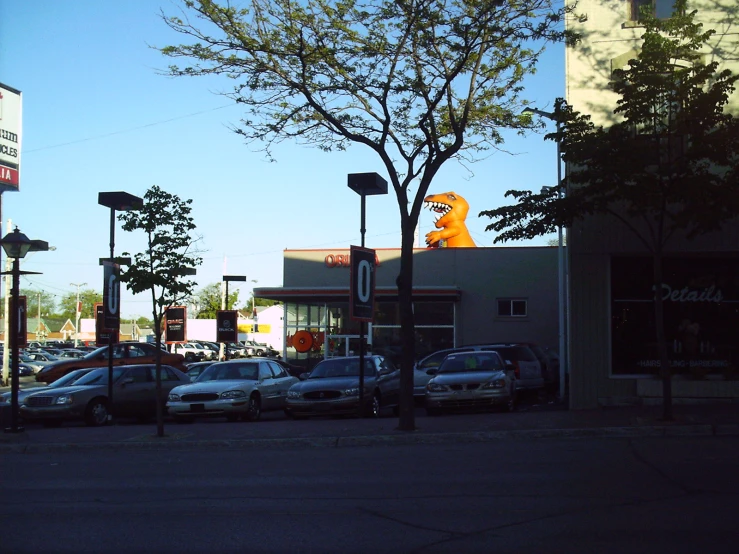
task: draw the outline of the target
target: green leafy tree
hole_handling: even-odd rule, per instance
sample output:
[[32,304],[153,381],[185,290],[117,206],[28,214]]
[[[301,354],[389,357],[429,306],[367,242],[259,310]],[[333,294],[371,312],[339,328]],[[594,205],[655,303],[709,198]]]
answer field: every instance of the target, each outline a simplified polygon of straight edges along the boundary
[[[164,437],[164,426],[161,375],[161,338],[163,317],[168,308],[183,303],[191,297],[195,282],[182,278],[203,261],[194,250],[195,239],[190,235],[196,228],[191,215],[191,199],[184,200],[163,190],[157,186],[153,186],[145,194],[142,210],[123,212],[118,217],[123,223],[123,230],[131,232],[139,230],[146,234],[146,250],[136,254],[130,266],[121,273],[121,280],[133,294],[150,293],[152,302],[152,315],[156,344],[157,436]],[[129,252],[124,252],[123,256],[131,256]]]
[[360,2],[353,0],[247,0],[245,9],[208,0],[184,0],[183,17],[162,15],[167,25],[192,43],[163,47],[160,52],[172,58],[193,60],[191,65],[170,67],[167,74],[174,76],[224,76],[235,82],[233,90],[224,94],[244,106],[247,114],[235,131],[249,143],[260,142],[269,158],[272,145],[288,139],[329,152],[358,143],[375,153],[394,190],[399,207],[401,234],[401,262],[397,279],[402,342],[400,430],[414,430],[413,371],[415,340],[412,300],[414,233],[428,188],[443,165],[451,160],[461,163],[476,161],[484,152],[502,147],[504,129],[524,129],[531,120],[519,115],[524,104],[519,97],[523,78],[532,71],[547,41],[559,41],[570,35],[562,27],[567,8],[555,8],[553,0],[371,0]]
[[57,317],[56,295],[44,291],[40,291],[29,289],[20,289],[20,296],[26,296],[27,314],[29,318],[34,318],[38,317],[39,311],[39,302],[40,304],[40,312],[42,318]]
[[[79,291],[79,299],[82,305],[81,318],[94,318],[94,305],[97,303],[102,303],[102,294],[92,289],[85,289]],[[76,317],[76,312],[77,292],[75,291],[63,295],[60,300],[60,314],[65,320],[68,319],[74,322]]]
[[[192,299],[191,304],[195,307],[197,319],[215,319],[218,311],[222,309],[222,293],[221,291],[222,283],[212,283],[202,288]],[[232,291],[234,292],[229,291],[227,304],[230,309],[238,309],[239,290]]]
[[[537,194],[527,191],[509,191],[505,194],[516,199],[516,204],[481,213],[496,220],[486,229],[500,232],[495,242],[539,236],[594,214],[610,216],[630,230],[653,257],[653,285],[655,291],[663,291],[663,255],[671,238],[682,233],[689,239],[718,229],[739,214],[739,121],[725,109],[739,77],[726,70],[720,70],[717,62],[706,63],[700,53],[706,49],[713,31],[705,31],[695,20],[696,12],[686,12],[685,0],[677,0],[673,18],[659,20],[644,12],[642,24],[645,28],[641,50],[625,69],[614,72],[611,87],[620,97],[614,112],[622,119],[607,128],[593,125],[589,117],[575,111],[561,99],[557,101],[555,113],[559,132],[546,137],[558,141],[568,169],[566,178],[559,186]],[[671,372],[665,332],[662,294],[654,294],[656,340],[659,345],[664,401],[663,419],[672,420]]]

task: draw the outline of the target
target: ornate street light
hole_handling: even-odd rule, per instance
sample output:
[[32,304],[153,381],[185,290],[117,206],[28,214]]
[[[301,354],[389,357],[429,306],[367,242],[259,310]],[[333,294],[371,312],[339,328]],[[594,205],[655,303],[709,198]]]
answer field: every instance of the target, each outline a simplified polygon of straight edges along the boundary
[[[26,326],[21,326],[18,302],[19,294],[19,282],[21,274],[40,274],[36,272],[21,272],[19,263],[21,258],[25,257],[28,252],[35,251],[48,251],[49,247],[47,241],[31,240],[16,227],[14,231],[1,238],[2,247],[8,257],[13,259],[13,265],[10,273],[12,277],[11,306],[9,317],[9,342],[11,354],[11,426],[4,431],[8,433],[21,433],[25,429],[19,425],[19,406],[18,402],[19,382],[19,363],[18,355],[20,330]],[[1,274],[8,274],[6,271]]]

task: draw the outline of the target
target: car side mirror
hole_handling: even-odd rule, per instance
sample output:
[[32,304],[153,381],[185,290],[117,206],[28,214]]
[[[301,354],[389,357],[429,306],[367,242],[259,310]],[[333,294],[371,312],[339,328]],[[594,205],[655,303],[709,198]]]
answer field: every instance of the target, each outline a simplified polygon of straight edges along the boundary
[[299,379],[301,380],[305,380],[308,378],[309,374],[309,372],[304,372],[299,375]]
[[506,362],[505,367],[506,370],[515,371],[515,366],[510,362]]

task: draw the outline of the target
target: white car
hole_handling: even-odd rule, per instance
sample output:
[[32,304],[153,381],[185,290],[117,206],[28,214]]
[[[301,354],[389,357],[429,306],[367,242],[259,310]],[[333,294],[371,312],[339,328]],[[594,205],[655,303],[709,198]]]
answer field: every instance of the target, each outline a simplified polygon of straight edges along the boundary
[[205,369],[195,382],[176,387],[170,392],[167,403],[169,414],[178,422],[188,422],[197,417],[225,417],[230,421],[242,420],[257,421],[263,411],[284,410],[288,389],[300,380],[290,374],[282,367],[270,359],[262,358],[247,358],[215,363]]

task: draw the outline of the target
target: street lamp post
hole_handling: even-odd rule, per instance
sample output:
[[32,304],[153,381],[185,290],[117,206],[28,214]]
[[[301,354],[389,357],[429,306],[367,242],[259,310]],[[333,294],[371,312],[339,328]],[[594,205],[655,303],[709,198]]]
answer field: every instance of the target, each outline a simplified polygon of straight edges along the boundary
[[76,307],[75,305],[76,312],[75,317],[75,332],[74,347],[77,348],[78,344],[79,327],[79,323],[81,314],[80,303],[80,287],[88,285],[85,283],[78,284],[74,283],[70,283],[70,286],[74,286],[77,288],[76,301]]
[[[225,301],[224,299],[225,306],[224,310],[228,310],[229,308],[228,286],[229,282],[242,282],[246,281],[246,276],[240,275],[224,275],[222,279],[225,283]],[[228,345],[224,343],[224,354],[225,360],[229,360]]]
[[[348,174],[348,187],[360,195],[361,200],[360,211],[360,224],[361,248],[365,248],[365,218],[366,196],[387,194],[387,181],[376,173]],[[359,350],[359,400],[358,417],[363,417],[365,362],[364,358],[365,350],[364,345],[366,332],[365,325],[365,321],[360,321]]]
[[[115,215],[116,211],[128,211],[141,209],[143,206],[143,199],[126,192],[116,191],[118,192],[98,192],[98,204],[110,208],[110,262],[115,262],[114,250],[115,240]],[[109,337],[108,348],[108,403],[109,407],[108,418],[108,422],[112,424],[113,418],[113,343],[117,342],[118,336],[114,338],[112,332]]]
[[9,325],[11,360],[11,426],[5,429],[5,433],[19,433],[24,431],[23,427],[19,425],[19,405],[18,401],[19,383],[19,368],[18,349],[19,333],[22,327],[18,310],[19,284],[20,274],[38,274],[38,272],[20,272],[20,260],[30,251],[48,251],[48,242],[37,240],[31,240],[16,227],[14,231],[6,235],[1,241],[3,249],[8,257],[14,259],[11,272],[12,277],[11,306],[9,317]]
[[[559,346],[558,344],[560,362],[559,373],[559,398],[564,400],[566,393],[566,382],[567,368],[569,361],[566,332],[567,329],[565,315],[567,311],[565,277],[565,266],[563,232],[561,224],[558,229],[558,328]],[[528,107],[523,110],[523,113],[533,113],[555,122],[557,134],[559,135],[561,128],[561,121],[557,113],[550,112]],[[561,161],[561,147],[559,137],[556,142],[557,170],[557,193],[559,199],[563,199]]]

